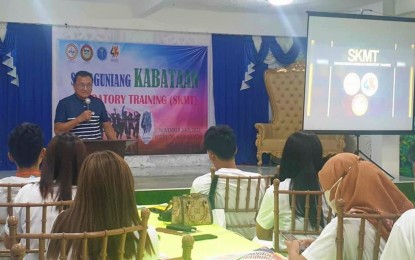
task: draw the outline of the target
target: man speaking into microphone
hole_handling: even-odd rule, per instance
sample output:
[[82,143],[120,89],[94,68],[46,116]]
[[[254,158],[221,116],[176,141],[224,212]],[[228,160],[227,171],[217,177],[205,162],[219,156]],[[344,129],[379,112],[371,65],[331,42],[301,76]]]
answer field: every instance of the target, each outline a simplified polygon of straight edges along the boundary
[[63,132],[72,132],[82,139],[94,140],[95,139],[102,139],[102,132],[104,131],[108,140],[116,140],[116,135],[105,107],[104,103],[98,98],[91,96],[93,83],[92,73],[85,71],[78,71],[75,75],[73,83],[74,94],[59,101],[56,110],[54,124],[54,131],[56,135]]

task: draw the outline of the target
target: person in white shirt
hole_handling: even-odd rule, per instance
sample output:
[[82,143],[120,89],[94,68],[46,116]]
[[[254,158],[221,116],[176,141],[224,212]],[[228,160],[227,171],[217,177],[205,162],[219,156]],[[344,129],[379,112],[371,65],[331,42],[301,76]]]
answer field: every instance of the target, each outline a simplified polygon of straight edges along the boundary
[[[36,203],[58,201],[72,200],[76,192],[78,176],[82,163],[87,154],[86,148],[81,139],[74,134],[70,133],[63,133],[55,136],[48,144],[43,162],[41,166],[41,175],[40,182],[26,185],[18,193],[15,198],[14,202],[19,203]],[[30,213],[30,233],[42,233],[42,207],[32,207]],[[15,207],[12,212],[18,219],[17,232],[22,233],[26,232],[26,212],[25,208]],[[59,212],[56,207],[47,207],[46,233],[49,233],[53,223]],[[9,237],[9,229],[6,224],[5,229],[5,245],[8,249],[12,246]],[[34,249],[38,249],[38,240],[31,239],[30,242],[30,247]],[[37,258],[34,254],[28,254],[26,259]]]
[[[33,183],[39,181],[40,172],[39,168],[45,153],[45,149],[43,145],[44,140],[42,130],[38,125],[30,123],[22,123],[14,128],[10,133],[8,139],[8,156],[10,160],[15,163],[17,168],[15,176],[11,176],[0,179],[0,183],[20,184]],[[0,202],[7,203],[7,187],[0,187]],[[0,219],[5,221],[8,215],[7,208],[3,207],[0,210]],[[20,188],[16,187],[11,189],[11,201],[13,201]],[[3,224],[0,228],[2,232],[2,237],[4,236],[3,229]]]
[[[115,153],[109,150],[90,154],[85,160],[80,172],[77,193],[73,203],[69,208],[61,213],[56,219],[52,229],[52,233],[72,233],[102,231],[142,224],[137,210],[134,193],[134,180],[129,166],[123,159]],[[123,259],[134,259],[139,253],[144,253],[144,259],[159,259],[157,234],[154,228],[149,227],[145,244],[145,252],[139,252],[138,247],[139,233],[128,233],[126,238]],[[107,255],[107,259],[118,259],[119,242],[122,237],[118,236],[108,240]],[[69,255],[68,259],[80,259],[82,243],[72,243],[68,241],[66,254]],[[100,240],[88,240],[88,259],[96,259],[100,254]],[[60,241],[56,240],[51,240],[48,248],[47,259],[58,259],[60,255]]]
[[[207,151],[209,158],[216,170],[216,175],[239,176],[261,176],[258,173],[246,172],[237,168],[235,160],[235,156],[237,151],[236,138],[232,129],[229,126],[224,125],[220,126],[213,126],[208,129],[204,136],[204,145]],[[226,225],[245,224],[255,224],[255,213],[240,213],[228,212],[225,216]],[[211,173],[206,174],[198,177],[193,181],[190,193],[196,193],[209,194],[211,182]],[[225,183],[224,179],[219,179],[215,194],[215,207],[218,209],[224,209]],[[255,228],[248,227],[246,228],[233,228],[232,230],[243,235],[245,238],[252,239],[255,235]],[[230,197],[236,197],[236,187],[234,183],[230,185]],[[262,197],[265,191],[265,182],[260,192],[260,197]],[[252,182],[251,187],[256,190],[256,183]],[[250,201],[255,202],[255,195],[254,192]],[[218,223],[222,222],[222,220],[217,220],[216,215],[214,220]],[[247,183],[242,183],[243,187],[247,187]],[[241,198],[247,195],[245,194],[240,194]],[[243,188],[240,190],[247,190]]]
[[[318,172],[321,168],[323,164],[323,152],[321,143],[316,134],[299,131],[289,136],[284,147],[281,159],[279,174],[277,177],[280,181],[279,190],[313,190],[320,191],[320,186],[318,180]],[[273,241],[274,213],[274,186],[272,185],[267,190],[262,201],[260,209],[256,218],[256,233],[260,243],[266,246],[271,247],[273,243],[265,241]],[[279,225],[281,229],[288,230],[291,223],[291,209],[289,199],[289,195],[282,193],[279,197]],[[310,220],[311,228],[316,229],[320,226],[324,228],[324,220],[317,224],[317,208],[318,202],[317,197],[311,197],[310,204]],[[302,227],[304,222],[305,197],[298,196],[295,204],[297,217],[296,222],[296,227]],[[280,249],[285,249],[284,239],[280,236]]]
[[[344,212],[350,212],[374,214],[387,213],[398,214],[413,208],[413,204],[408,199],[386,175],[384,172],[371,162],[365,161],[360,158],[356,155],[351,153],[341,153],[334,156],[327,161],[319,173],[319,180],[327,202],[335,214],[336,210],[335,201],[341,199],[345,201]],[[337,218],[335,218],[325,227],[319,237],[314,241],[301,241],[297,240],[285,241],[287,247],[288,255],[290,260],[330,260],[336,258],[337,250],[336,246],[337,228]],[[344,238],[343,259],[357,259],[360,219],[344,218]],[[365,225],[365,232],[363,256],[363,260],[373,259],[374,236],[376,232],[375,225],[377,225],[377,221],[373,219],[369,219]],[[387,222],[382,222],[380,233],[381,237],[381,241],[379,247],[379,253],[381,254],[391,229],[391,224]],[[300,254],[300,245],[310,245]]]
[[415,209],[410,209],[403,214],[395,223],[390,234],[381,256],[380,260],[401,259],[413,259],[415,254]]

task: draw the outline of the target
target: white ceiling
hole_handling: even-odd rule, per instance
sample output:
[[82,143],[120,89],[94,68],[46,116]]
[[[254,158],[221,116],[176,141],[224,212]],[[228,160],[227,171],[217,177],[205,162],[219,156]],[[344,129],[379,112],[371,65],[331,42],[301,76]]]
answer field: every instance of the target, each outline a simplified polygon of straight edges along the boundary
[[265,0],[69,0],[71,1],[103,3],[117,3],[130,6],[131,9],[133,9],[135,14],[142,17],[155,13],[163,9],[168,8],[192,10],[203,10],[219,12],[231,12],[254,13],[269,13],[282,11],[288,14],[303,14],[307,11],[341,12],[360,12],[362,6],[364,6],[380,2],[382,0],[293,0],[293,4],[279,7],[272,6]]
[[312,11],[359,14],[363,13],[369,15],[389,15],[415,17],[415,0],[294,0],[291,5],[276,7],[271,5],[265,0],[36,0],[0,0],[0,12],[0,21],[62,25],[141,30],[150,31],[159,31],[209,33],[244,35],[272,35],[296,37],[305,36],[307,32],[307,11]]
[[178,1],[173,1],[177,7],[181,8],[198,9],[207,9],[215,11],[238,12],[272,12],[278,9],[290,12],[318,11],[344,11],[352,9],[357,6],[362,6],[373,3],[379,2],[379,0],[293,0],[293,4],[289,5],[277,7],[272,6],[265,0],[213,0],[209,1],[199,0],[176,0]]

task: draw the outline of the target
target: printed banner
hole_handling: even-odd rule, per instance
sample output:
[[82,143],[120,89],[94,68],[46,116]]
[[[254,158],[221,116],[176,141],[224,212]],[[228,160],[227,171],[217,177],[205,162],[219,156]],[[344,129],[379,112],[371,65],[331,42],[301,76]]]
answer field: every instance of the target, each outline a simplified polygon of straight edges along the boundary
[[99,42],[68,40],[57,40],[56,52],[57,56],[55,74],[57,84],[54,88],[53,110],[59,100],[75,93],[72,86],[75,73],[80,70],[86,70],[93,74],[93,95],[100,98],[105,105],[118,139],[133,139],[138,141],[128,147],[127,152],[132,155],[203,153],[203,136],[208,124],[208,91],[207,46],[178,46],[126,43]]

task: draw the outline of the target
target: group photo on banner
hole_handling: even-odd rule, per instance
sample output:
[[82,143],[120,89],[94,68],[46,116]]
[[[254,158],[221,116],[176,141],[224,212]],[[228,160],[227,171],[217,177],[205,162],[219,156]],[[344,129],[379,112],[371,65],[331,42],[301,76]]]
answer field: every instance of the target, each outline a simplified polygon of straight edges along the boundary
[[122,140],[135,140],[126,150],[130,155],[183,154],[203,153],[203,136],[208,126],[208,48],[204,46],[186,46],[133,43],[105,42],[76,40],[58,39],[55,44],[55,63],[54,71],[55,83],[52,87],[52,107],[55,108],[60,100],[73,94],[74,89],[75,75],[80,70],[90,72],[92,76],[92,96],[101,99],[104,104],[117,139]]

